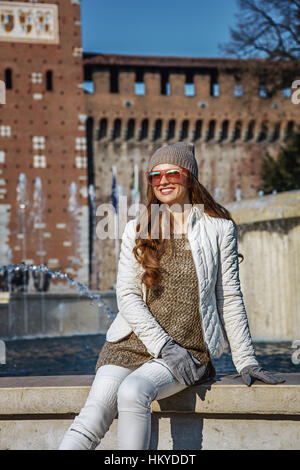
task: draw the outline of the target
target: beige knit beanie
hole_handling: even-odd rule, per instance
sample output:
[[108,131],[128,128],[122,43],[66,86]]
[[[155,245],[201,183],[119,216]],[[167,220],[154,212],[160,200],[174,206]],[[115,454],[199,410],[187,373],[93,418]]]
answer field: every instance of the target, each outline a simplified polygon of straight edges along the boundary
[[163,163],[170,163],[181,167],[189,170],[197,180],[198,178],[198,166],[195,157],[195,153],[194,144],[190,143],[181,142],[177,142],[177,143],[161,147],[157,149],[151,157],[149,161],[148,167],[148,171],[152,170],[153,166]]

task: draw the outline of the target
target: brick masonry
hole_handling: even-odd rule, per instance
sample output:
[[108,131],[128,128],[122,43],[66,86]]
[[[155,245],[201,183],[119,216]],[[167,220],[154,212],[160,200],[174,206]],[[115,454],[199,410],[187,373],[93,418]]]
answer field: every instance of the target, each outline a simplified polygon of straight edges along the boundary
[[[240,62],[230,59],[130,56],[111,54],[84,54],[85,79],[93,83],[92,91],[86,95],[86,110],[92,143],[88,158],[93,171],[97,205],[110,200],[113,164],[117,169],[117,182],[129,197],[134,184],[134,165],[139,164],[139,181],[143,202],[146,195],[146,172],[148,159],[157,147],[179,141],[194,141],[199,169],[199,180],[208,189],[218,202],[225,205],[241,197],[245,199],[255,197],[260,188],[260,169],[262,156],[268,151],[275,159],[281,146],[286,140],[289,130],[299,127],[299,107],[291,102],[291,98],[280,90],[271,96],[265,97],[266,90],[270,93],[270,83],[261,81],[259,68],[246,67],[247,61]],[[110,240],[98,241],[96,245],[103,268],[99,272],[106,275],[100,279],[100,284],[107,289],[111,286],[115,277],[114,242]]]

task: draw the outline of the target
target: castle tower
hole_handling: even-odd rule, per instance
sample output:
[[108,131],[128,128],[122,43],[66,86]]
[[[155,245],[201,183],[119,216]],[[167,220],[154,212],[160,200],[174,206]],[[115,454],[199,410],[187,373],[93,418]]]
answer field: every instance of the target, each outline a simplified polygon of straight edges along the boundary
[[[1,225],[0,264],[24,262],[38,264],[43,263],[52,269],[60,269],[78,281],[87,283],[89,279],[89,260],[88,249],[89,229],[87,182],[86,136],[86,120],[83,81],[80,11],[80,0],[42,1],[0,1],[0,80],[5,83],[5,104],[0,104],[0,217]],[[58,290],[68,288],[67,284],[54,281]]]

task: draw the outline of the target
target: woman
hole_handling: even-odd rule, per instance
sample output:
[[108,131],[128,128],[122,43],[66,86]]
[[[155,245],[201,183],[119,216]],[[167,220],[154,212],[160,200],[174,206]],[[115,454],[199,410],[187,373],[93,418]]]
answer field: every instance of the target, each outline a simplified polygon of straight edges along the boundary
[[[99,444],[118,413],[118,449],[149,449],[151,433],[151,402],[170,396],[190,386],[213,378],[216,373],[211,358],[220,356],[230,344],[233,361],[244,382],[249,386],[253,377],[272,384],[284,381],[259,367],[254,351],[240,287],[236,227],[228,211],[214,200],[205,188],[198,182],[198,169],[194,153],[194,144],[179,143],[158,148],[149,161],[147,203],[147,209],[142,215],[127,223],[123,234],[118,269],[116,292],[119,312],[107,332],[105,344],[100,352],[96,367],[96,375],[85,405],[64,436],[60,449],[93,449]],[[162,213],[169,215],[170,227],[163,221]],[[166,211],[152,211],[165,206]]]

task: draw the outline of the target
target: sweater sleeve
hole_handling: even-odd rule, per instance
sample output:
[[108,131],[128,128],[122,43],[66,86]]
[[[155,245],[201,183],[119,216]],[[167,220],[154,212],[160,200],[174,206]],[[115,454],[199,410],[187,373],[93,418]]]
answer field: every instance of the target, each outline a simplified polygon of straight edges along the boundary
[[250,333],[246,311],[240,286],[238,255],[238,245],[236,229],[232,220],[226,222],[220,248],[220,261],[218,271],[216,286],[216,294],[218,311],[225,328],[229,343],[232,355],[232,359],[237,370],[240,374],[241,369],[248,365],[257,365],[258,363],[255,357],[255,352]]
[[138,278],[140,266],[132,251],[135,245],[135,220],[130,220],[126,225],[123,233],[118,268],[116,288],[116,295],[118,308],[121,314],[131,327],[134,332],[143,343],[150,354],[156,358],[158,357],[161,349],[170,337],[167,333],[156,320],[143,300],[140,282]]

